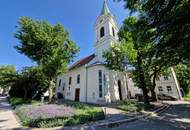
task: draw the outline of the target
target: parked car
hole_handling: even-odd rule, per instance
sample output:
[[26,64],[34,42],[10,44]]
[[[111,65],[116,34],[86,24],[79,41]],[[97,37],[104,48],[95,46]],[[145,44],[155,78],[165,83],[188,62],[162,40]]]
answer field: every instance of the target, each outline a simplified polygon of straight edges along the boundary
[[173,101],[177,100],[177,99],[169,95],[163,94],[158,94],[157,96],[159,100],[171,100]]
[[139,101],[143,101],[144,99],[143,94],[135,94],[135,99],[137,99]]

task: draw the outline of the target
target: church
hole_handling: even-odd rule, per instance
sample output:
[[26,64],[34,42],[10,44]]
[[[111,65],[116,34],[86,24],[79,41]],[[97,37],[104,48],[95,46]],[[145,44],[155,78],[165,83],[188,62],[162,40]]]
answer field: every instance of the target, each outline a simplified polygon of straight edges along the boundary
[[[94,53],[84,58],[79,60],[69,67],[68,71],[65,74],[58,76],[56,86],[56,96],[58,97],[61,95],[63,99],[82,102],[98,104],[102,104],[109,103],[121,100],[126,100],[130,96],[134,94],[133,86],[135,88],[132,82],[128,77],[126,72],[122,72],[110,70],[105,67],[105,60],[102,55],[104,51],[108,49],[114,44],[118,44],[118,38],[117,34],[119,30],[116,20],[115,16],[111,14],[106,1],[104,1],[102,9],[100,14],[95,22],[94,29],[96,36],[96,40],[94,44],[95,49]],[[133,94],[130,93],[133,92]]]

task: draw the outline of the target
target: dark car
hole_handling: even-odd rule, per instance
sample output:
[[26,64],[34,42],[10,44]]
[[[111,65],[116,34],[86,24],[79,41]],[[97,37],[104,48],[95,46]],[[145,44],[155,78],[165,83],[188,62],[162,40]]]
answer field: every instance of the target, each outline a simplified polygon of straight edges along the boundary
[[163,94],[158,94],[157,96],[159,100],[169,100],[176,101],[177,99],[169,95]]
[[143,94],[135,94],[135,99],[137,99],[139,101],[143,101],[144,99]]

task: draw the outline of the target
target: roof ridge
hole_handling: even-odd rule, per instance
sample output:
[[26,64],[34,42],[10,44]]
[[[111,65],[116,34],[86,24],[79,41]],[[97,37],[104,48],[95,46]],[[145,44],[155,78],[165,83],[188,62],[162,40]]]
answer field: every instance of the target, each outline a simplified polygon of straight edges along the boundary
[[95,56],[94,52],[93,54],[92,54],[81,59],[80,59],[73,64],[69,67],[69,70],[73,70],[72,69],[80,67],[90,62]]

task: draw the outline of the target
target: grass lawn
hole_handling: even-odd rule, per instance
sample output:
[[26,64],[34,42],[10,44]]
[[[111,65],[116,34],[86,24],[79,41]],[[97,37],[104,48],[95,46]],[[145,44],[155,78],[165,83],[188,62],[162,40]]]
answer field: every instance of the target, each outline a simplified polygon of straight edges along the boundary
[[123,110],[127,112],[140,112],[142,110],[153,110],[157,107],[152,104],[148,105],[148,106],[141,102],[133,101],[120,101],[117,106],[117,108]]
[[117,108],[118,108],[127,112],[138,112],[144,109],[144,104],[142,103],[137,102],[133,101],[122,101],[118,103]]
[[40,101],[34,100],[28,100],[30,99],[24,100],[23,98],[13,97],[9,97],[8,100],[11,105],[15,107],[19,105],[30,104],[35,104],[33,105],[37,104],[40,104]]
[[184,98],[185,101],[190,101],[190,91]]
[[73,125],[82,124],[86,123],[90,121],[95,121],[105,119],[105,116],[103,110],[99,107],[94,106],[81,103],[78,103],[69,101],[65,101],[58,104],[46,104],[30,105],[26,105],[18,106],[15,110],[16,114],[17,114],[21,121],[23,126],[38,127],[47,128],[51,127],[64,126],[69,126]]

